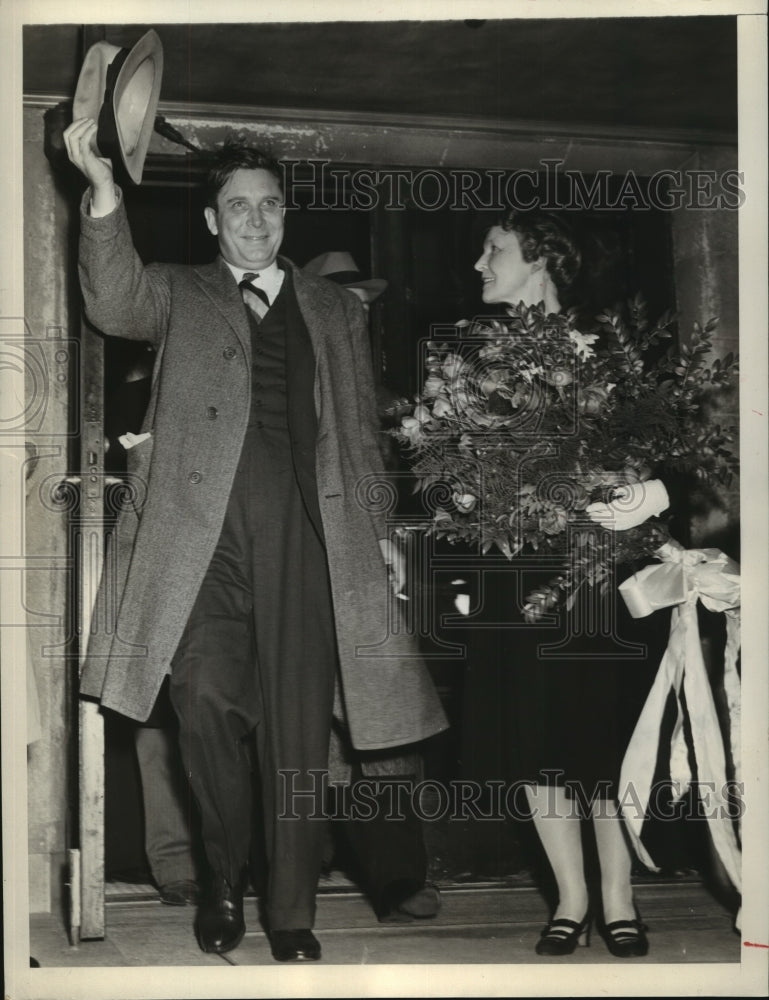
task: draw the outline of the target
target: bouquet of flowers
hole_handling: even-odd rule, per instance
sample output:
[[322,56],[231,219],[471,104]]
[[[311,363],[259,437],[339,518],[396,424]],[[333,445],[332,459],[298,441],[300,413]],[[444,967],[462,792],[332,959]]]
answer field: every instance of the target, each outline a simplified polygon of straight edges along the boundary
[[513,308],[504,320],[486,318],[458,323],[449,341],[427,343],[425,384],[412,410],[392,432],[408,449],[419,491],[439,490],[444,499],[428,528],[435,536],[479,545],[483,553],[495,546],[509,558],[524,550],[563,555],[564,571],[529,597],[525,613],[533,621],[562,601],[569,607],[582,584],[608,586],[613,563],[651,556],[669,537],[665,523],[655,517],[627,531],[612,533],[612,539],[584,513],[593,501],[611,502],[620,486],[649,480],[661,468],[691,474],[706,482],[728,485],[737,463],[732,447],[736,431],[708,421],[705,404],[710,389],[727,386],[737,368],[733,356],[708,362],[716,320],[695,327],[688,343],[666,349],[675,317],[668,313],[652,324],[648,321],[644,301],[638,297],[629,304],[629,321],[610,311],[599,315],[591,333],[579,332],[576,311],[546,314],[539,306]]

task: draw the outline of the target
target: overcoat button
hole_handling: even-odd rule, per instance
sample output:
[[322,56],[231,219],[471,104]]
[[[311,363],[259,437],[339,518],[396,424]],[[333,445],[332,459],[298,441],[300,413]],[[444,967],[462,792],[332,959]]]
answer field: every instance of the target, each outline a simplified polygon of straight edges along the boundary
[[236,349],[230,346],[223,351],[223,355],[225,359],[232,360],[236,355]]
[[206,411],[207,416],[209,420],[214,420],[218,417],[218,412],[217,408],[213,406],[209,406]]
[[197,484],[201,482],[202,478],[202,474],[198,471],[194,471],[189,474],[188,479],[191,484]]

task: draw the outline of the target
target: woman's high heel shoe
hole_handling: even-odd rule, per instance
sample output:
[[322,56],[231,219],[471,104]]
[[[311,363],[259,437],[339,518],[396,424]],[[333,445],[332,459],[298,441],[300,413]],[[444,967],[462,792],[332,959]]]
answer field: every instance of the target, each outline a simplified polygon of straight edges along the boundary
[[544,929],[535,948],[536,954],[543,955],[559,956],[573,953],[576,946],[589,946],[590,918],[589,914],[579,923],[570,919],[562,918],[551,920]]
[[647,927],[638,919],[631,920],[619,920],[607,924],[599,925],[600,932],[611,954],[619,958],[642,957],[648,954],[649,944],[646,935]]

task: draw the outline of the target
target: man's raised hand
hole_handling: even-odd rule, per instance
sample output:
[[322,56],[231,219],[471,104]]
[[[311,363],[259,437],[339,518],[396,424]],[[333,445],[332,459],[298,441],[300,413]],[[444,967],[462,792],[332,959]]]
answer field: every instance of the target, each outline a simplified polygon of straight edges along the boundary
[[109,159],[99,155],[96,143],[97,125],[93,118],[76,119],[64,132],[64,139],[70,161],[81,171],[91,185],[91,216],[98,217],[109,214],[117,205],[118,200],[114,185],[112,165]]

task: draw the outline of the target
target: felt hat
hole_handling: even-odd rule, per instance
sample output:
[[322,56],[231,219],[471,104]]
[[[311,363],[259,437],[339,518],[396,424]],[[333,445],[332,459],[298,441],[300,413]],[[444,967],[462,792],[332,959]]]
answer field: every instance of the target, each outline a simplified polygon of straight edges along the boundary
[[141,181],[144,162],[154,127],[163,70],[163,54],[161,42],[156,32],[150,28],[131,49],[118,47],[102,40],[88,48],[79,76],[73,103],[73,120],[88,117],[98,121],[97,144],[100,154],[114,159],[119,156],[131,180],[138,185]]
[[368,302],[374,301],[387,287],[387,280],[375,278],[369,279],[363,279],[353,258],[348,252],[342,251],[322,253],[306,264],[303,270],[309,273],[324,277],[337,283],[348,289],[359,289],[363,291]]

